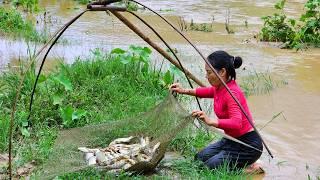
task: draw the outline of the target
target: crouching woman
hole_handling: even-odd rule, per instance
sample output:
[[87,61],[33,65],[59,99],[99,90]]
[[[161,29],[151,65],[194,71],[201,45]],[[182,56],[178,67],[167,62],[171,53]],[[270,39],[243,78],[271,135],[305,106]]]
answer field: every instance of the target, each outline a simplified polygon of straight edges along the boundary
[[[205,112],[197,110],[192,111],[192,116],[197,117],[208,125],[224,130],[225,133],[243,142],[262,151],[259,151],[254,149],[230,140],[225,138],[223,138],[217,142],[209,145],[200,152],[196,154],[195,159],[203,162],[208,167],[213,170],[226,163],[231,168],[244,168],[258,160],[262,153],[263,146],[260,138],[242,112],[240,108],[219,79],[206,63],[205,67],[206,73],[206,77],[211,86],[209,87],[201,87],[194,89],[184,89],[177,83],[170,86],[171,90],[180,94],[183,94],[195,96],[202,98],[212,98],[214,102],[214,111],[218,119],[210,119]],[[230,55],[224,51],[216,51],[207,57],[207,59],[212,66],[222,78],[233,94],[238,100],[250,118],[252,118],[244,93],[241,90],[236,81],[236,74],[235,69],[240,67],[242,65],[242,61],[241,57],[235,57]]]

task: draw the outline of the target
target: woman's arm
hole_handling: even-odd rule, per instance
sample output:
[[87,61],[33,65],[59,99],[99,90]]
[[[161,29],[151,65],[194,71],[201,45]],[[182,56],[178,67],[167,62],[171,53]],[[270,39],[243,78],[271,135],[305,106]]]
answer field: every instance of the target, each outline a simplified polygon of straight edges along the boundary
[[194,89],[185,89],[181,87],[179,83],[175,83],[171,85],[170,88],[171,90],[180,94],[188,94],[186,95],[196,96],[196,90]]
[[210,119],[206,114],[205,112],[199,110],[195,110],[192,112],[192,116],[196,118],[198,118],[207,124],[207,125],[215,127],[218,127],[218,122],[215,120]]
[[174,83],[176,84],[172,84],[170,87],[171,90],[180,94],[184,94],[188,95],[195,96],[202,98],[213,98],[214,96],[214,87],[201,87],[194,89],[186,89],[182,88],[180,84],[179,83]]

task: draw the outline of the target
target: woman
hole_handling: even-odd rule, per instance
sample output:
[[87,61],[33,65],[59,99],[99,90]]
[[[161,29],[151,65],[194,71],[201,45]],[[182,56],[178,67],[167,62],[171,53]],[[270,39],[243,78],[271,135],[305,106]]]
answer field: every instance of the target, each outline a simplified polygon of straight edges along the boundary
[[[224,130],[225,133],[233,137],[262,151],[263,147],[261,139],[255,131],[239,107],[218,78],[206,63],[205,68],[207,81],[213,86],[209,87],[201,87],[194,89],[184,89],[177,83],[170,86],[171,90],[181,94],[185,94],[195,96],[202,98],[214,98],[214,110],[218,119],[210,119],[204,111],[195,110],[192,112],[192,116],[197,117],[208,125]],[[262,152],[256,150],[233,141],[224,138],[213,144],[211,144],[195,155],[195,159],[202,161],[205,165],[211,169],[215,169],[222,165],[225,163],[231,168],[243,168],[255,162],[261,156]],[[235,69],[239,68],[242,64],[242,58],[229,55],[226,51],[215,51],[207,57],[209,62],[222,78],[233,94],[238,100],[250,118],[252,119],[244,94],[236,82],[236,74]],[[252,165],[251,168],[255,168]]]

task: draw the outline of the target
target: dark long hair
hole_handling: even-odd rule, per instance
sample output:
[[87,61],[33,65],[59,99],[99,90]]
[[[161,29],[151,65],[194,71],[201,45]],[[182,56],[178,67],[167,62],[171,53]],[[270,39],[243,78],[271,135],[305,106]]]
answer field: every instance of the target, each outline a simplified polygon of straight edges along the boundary
[[236,77],[236,74],[235,69],[239,68],[242,64],[242,58],[237,56],[236,57],[234,56],[229,55],[227,52],[220,50],[214,52],[207,57],[208,60],[212,66],[214,68],[219,71],[220,70],[223,68],[225,68],[227,73],[228,78],[234,79],[235,81]]

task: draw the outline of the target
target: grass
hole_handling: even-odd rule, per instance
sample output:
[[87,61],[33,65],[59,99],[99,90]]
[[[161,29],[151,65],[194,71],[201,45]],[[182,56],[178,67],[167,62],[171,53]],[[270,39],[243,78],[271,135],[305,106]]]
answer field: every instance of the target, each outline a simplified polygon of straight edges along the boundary
[[[127,50],[116,48],[110,53],[105,53],[98,49],[92,51],[92,56],[82,59],[78,58],[72,65],[61,64],[55,71],[41,75],[35,96],[31,118],[27,120],[30,94],[35,80],[35,64],[27,72],[23,86],[21,96],[18,103],[14,131],[14,153],[17,158],[14,162],[14,167],[19,167],[28,162],[34,161],[38,166],[47,160],[59,130],[110,121],[119,120],[137,115],[150,109],[167,95],[167,85],[173,82],[172,74],[160,72],[149,66],[150,49],[141,47],[132,46]],[[184,177],[201,178],[225,179],[241,176],[240,172],[235,174],[224,169],[216,171],[204,170],[196,166],[192,159],[196,152],[208,144],[215,137],[200,131],[195,132],[193,128],[185,129],[169,146],[169,150],[180,152],[187,160],[175,163],[171,170]],[[7,137],[9,117],[11,110],[11,102],[15,94],[15,90],[21,75],[24,71],[23,66],[19,70],[11,71],[2,74],[0,80],[0,114],[1,114],[0,152],[7,151]],[[88,169],[83,171],[66,174],[57,179],[65,179],[83,178],[102,179],[116,178],[121,179],[171,179],[170,175],[155,175],[148,177],[141,175],[135,175],[121,174],[116,177],[111,174],[100,172],[94,169]]]
[[172,170],[177,173],[178,173],[181,179],[215,179],[220,180],[239,179],[250,179],[250,176],[244,174],[242,169],[234,170],[229,170],[227,162],[219,168],[215,170],[211,170],[203,166],[201,162],[197,162],[192,159],[194,158],[187,158],[183,160],[178,160],[174,161],[172,167],[171,165],[171,170]]
[[251,72],[249,72],[247,76],[243,77],[240,82],[240,86],[244,93],[245,93],[246,97],[253,95],[258,95],[268,93],[276,88],[286,84],[288,83],[284,80],[278,80],[273,78],[270,73],[266,72],[267,73],[259,73],[255,71]]
[[33,13],[34,12],[38,12],[40,10],[39,5],[39,0],[13,0],[13,4],[16,6],[21,6],[24,10],[25,11]]
[[190,23],[188,23],[181,17],[180,16],[178,23],[179,29],[182,31],[196,31],[209,32],[213,32],[213,21],[212,19],[212,23],[194,23],[192,18]]
[[7,136],[9,131],[9,116],[7,115],[1,115],[0,118],[0,149],[6,149],[6,148],[8,144],[8,140]]
[[39,5],[39,0],[4,0],[3,4],[4,3],[10,3],[14,6],[16,7],[20,7],[26,12],[35,13],[33,12],[38,12],[40,10]]
[[0,35],[5,36],[9,36],[13,38],[23,38],[27,41],[46,42],[47,37],[46,37],[45,33],[38,33],[31,22],[24,19],[21,14],[17,9],[0,7],[0,20],[1,18],[0,25]]
[[[33,112],[29,121],[27,118],[28,114],[27,112],[30,95],[35,78],[35,65],[28,71],[24,82],[20,99],[18,103],[14,130],[15,148],[15,154],[21,157],[16,164],[18,165],[33,160],[37,163],[42,163],[47,158],[56,135],[57,131],[62,128],[67,128],[83,126],[87,124],[92,124],[110,120],[117,120],[133,116],[139,113],[144,112],[155,105],[159,101],[165,97],[167,90],[159,81],[159,73],[152,70],[145,71],[146,64],[143,65],[137,62],[124,64],[120,60],[116,60],[114,55],[106,54],[98,50],[95,50],[92,57],[85,59],[78,59],[71,65],[62,64],[56,71],[45,75],[41,75],[33,105]],[[7,140],[11,102],[15,94],[15,90],[22,72],[18,71],[10,71],[1,75],[0,101],[1,105],[0,111],[1,117],[0,152],[7,151]],[[141,57],[146,58],[150,50],[143,48],[133,47],[145,54]]]

